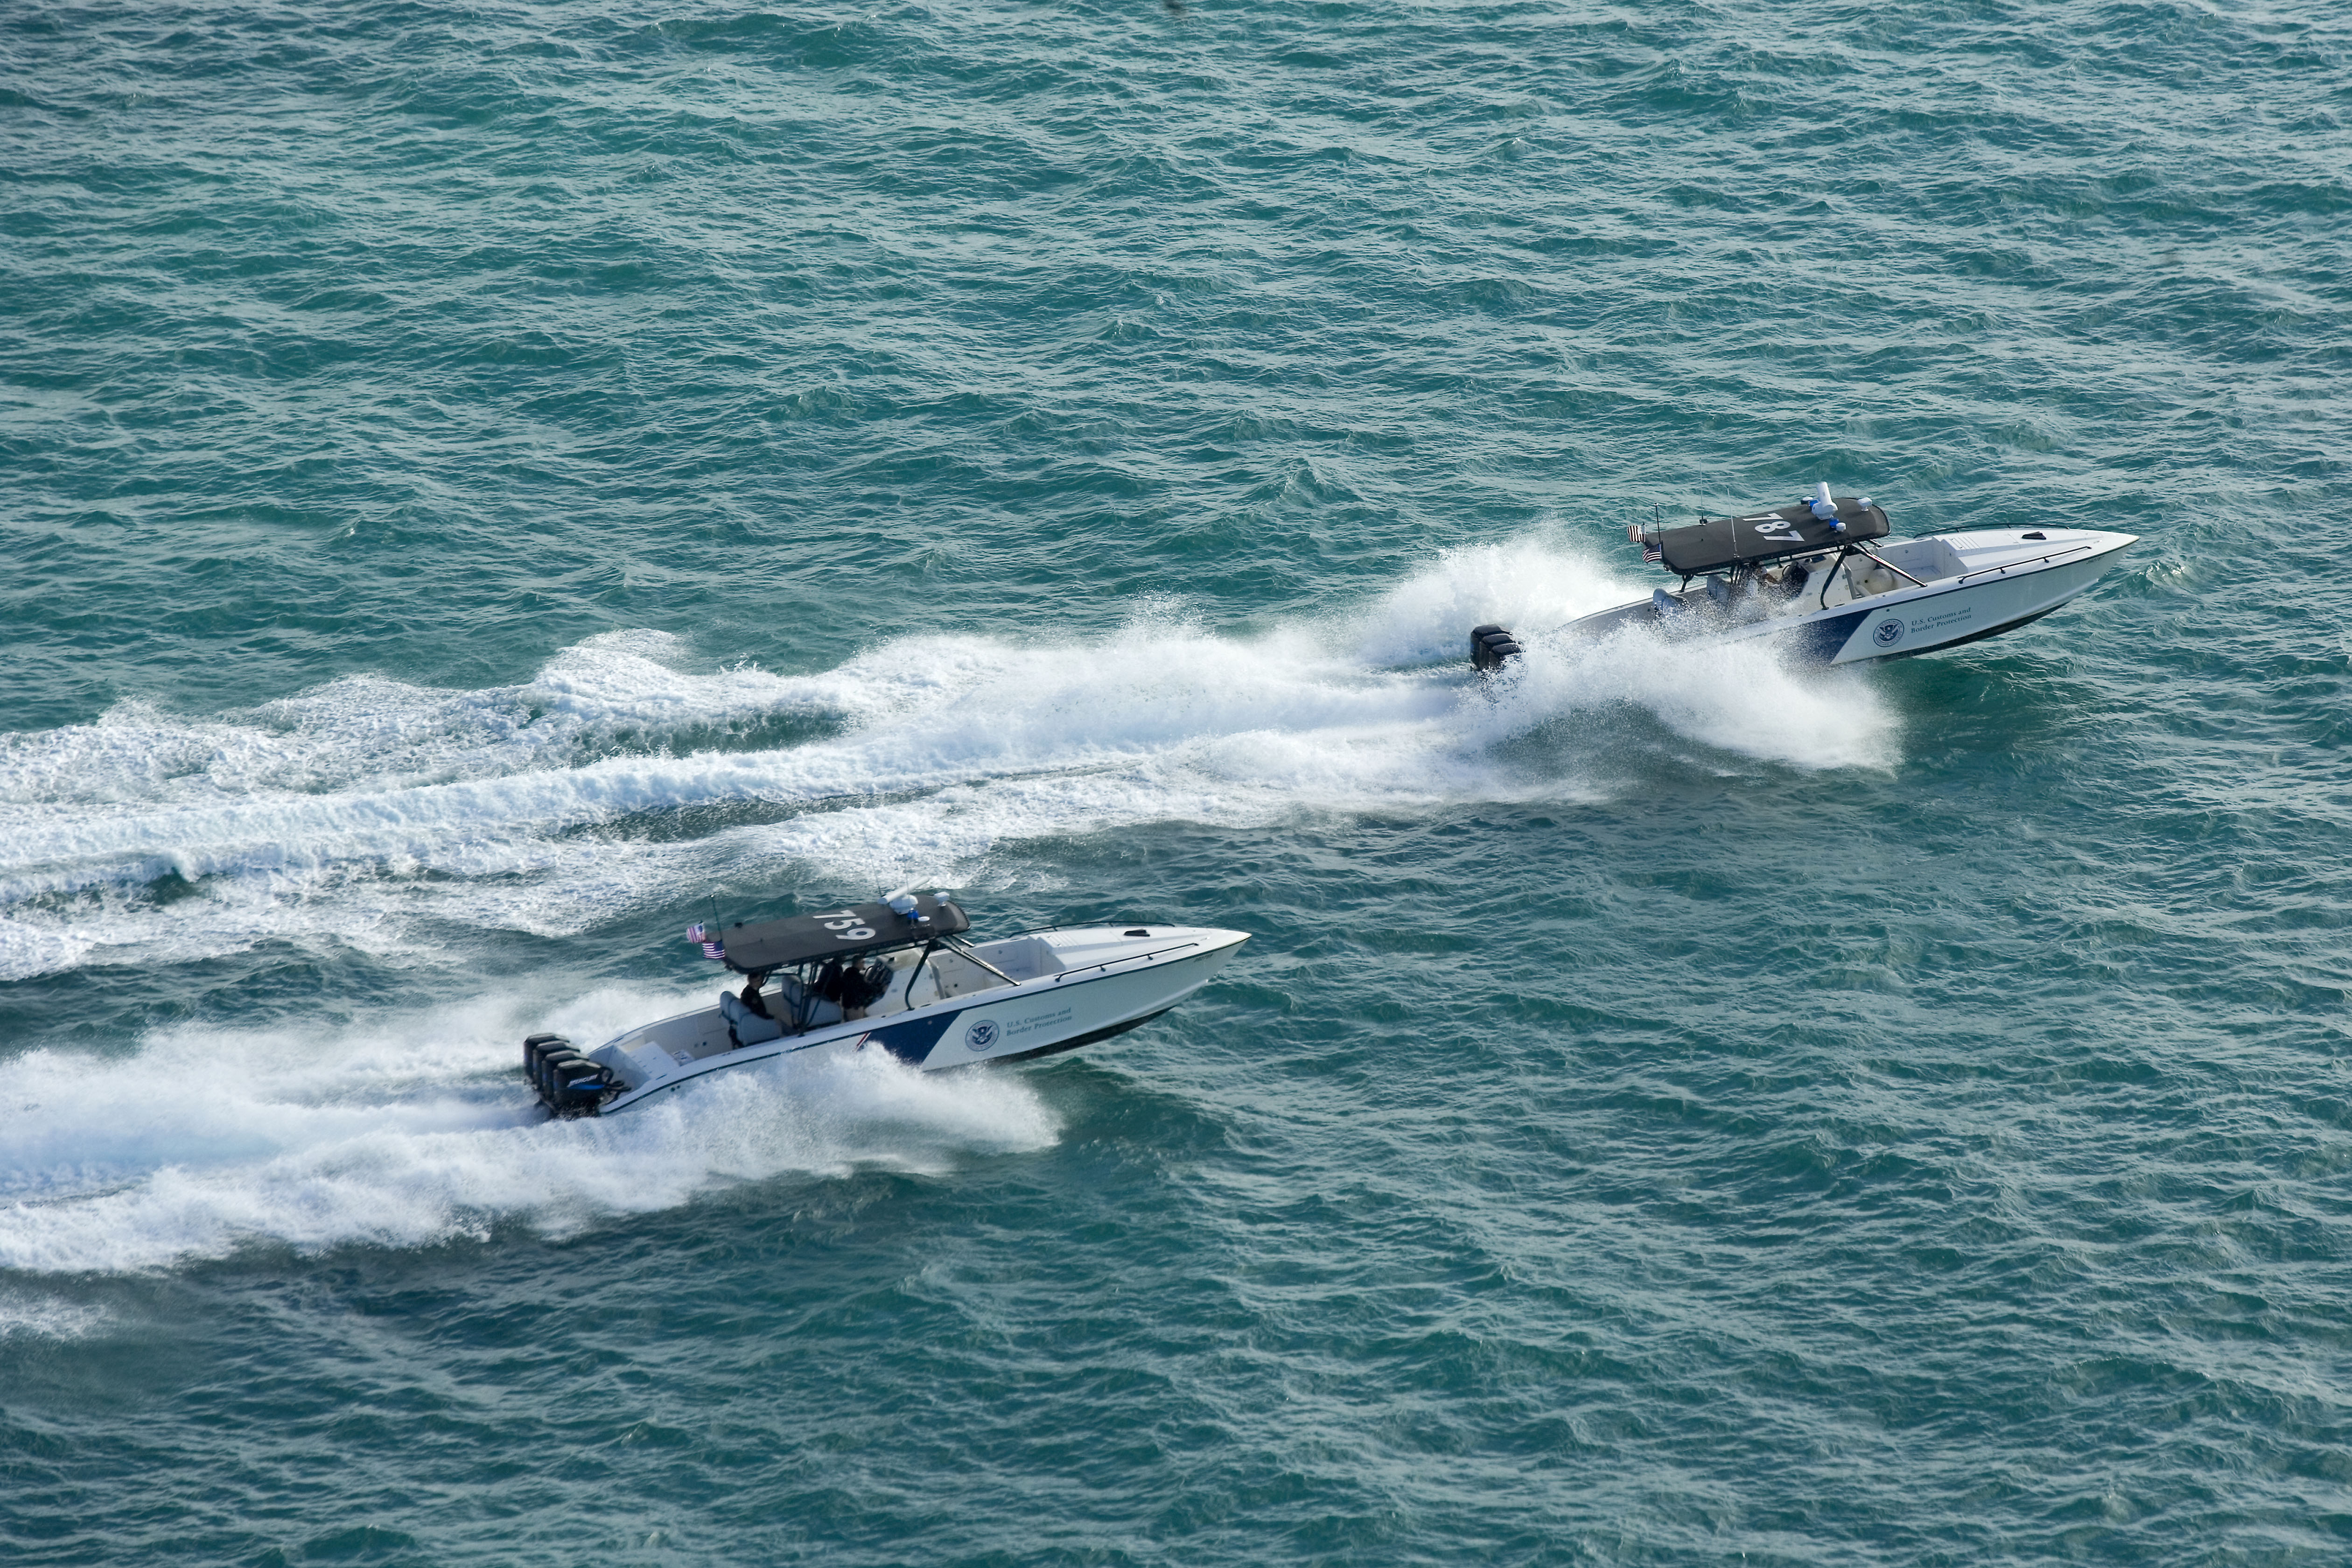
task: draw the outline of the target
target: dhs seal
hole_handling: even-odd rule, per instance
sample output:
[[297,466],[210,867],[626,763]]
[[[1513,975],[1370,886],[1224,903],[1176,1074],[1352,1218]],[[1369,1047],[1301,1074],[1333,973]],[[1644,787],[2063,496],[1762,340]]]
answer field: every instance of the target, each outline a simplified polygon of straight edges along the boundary
[[999,1032],[997,1024],[988,1021],[982,1021],[971,1026],[966,1034],[966,1045],[974,1051],[985,1051],[995,1042]]
[[1874,634],[1875,642],[1881,647],[1892,647],[1902,638],[1905,629],[1904,623],[1898,619],[1890,619],[1879,625]]

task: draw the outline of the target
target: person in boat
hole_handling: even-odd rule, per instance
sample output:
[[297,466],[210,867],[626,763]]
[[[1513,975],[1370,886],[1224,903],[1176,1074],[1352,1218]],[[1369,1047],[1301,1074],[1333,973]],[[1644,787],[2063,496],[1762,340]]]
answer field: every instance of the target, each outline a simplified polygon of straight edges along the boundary
[[760,973],[754,972],[749,975],[739,998],[745,1007],[761,1017],[772,1019],[773,1016],[761,994],[761,985],[764,976]]
[[814,988],[817,995],[841,1005],[845,1018],[856,1019],[866,1016],[866,1009],[888,989],[890,971],[885,966],[836,959],[828,962],[821,970]]

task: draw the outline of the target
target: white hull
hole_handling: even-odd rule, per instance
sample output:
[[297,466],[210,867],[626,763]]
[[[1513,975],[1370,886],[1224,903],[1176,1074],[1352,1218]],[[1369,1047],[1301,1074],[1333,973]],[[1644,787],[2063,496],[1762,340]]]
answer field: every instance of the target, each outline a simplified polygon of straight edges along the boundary
[[925,1072],[1021,1059],[1072,1048],[1123,1032],[1166,1011],[1210,980],[1248,938],[1244,932],[1204,928],[1155,927],[1134,936],[1114,927],[1052,931],[974,946],[973,952],[1007,971],[1013,984],[942,954],[952,975],[941,988],[953,994],[910,1007],[904,1005],[907,971],[871,1016],[819,1024],[804,1032],[738,1047],[718,1005],[634,1028],[586,1055],[625,1087],[596,1112],[612,1116],[721,1071],[775,1070],[789,1062],[876,1049]]
[[1583,617],[1561,629],[1570,636],[1588,636],[1634,624],[1665,625],[1712,640],[1775,639],[1811,663],[1847,665],[1938,651],[2017,627],[2056,609],[2090,588],[2137,539],[2133,536],[2105,531],[2050,529],[2028,534],[2013,531],[1941,534],[1882,547],[1876,556],[1922,581],[1916,584],[1890,572],[1882,578],[1895,587],[1860,594],[1842,573],[1815,591],[1813,584],[1774,604],[1757,595],[1719,606],[1701,589],[1666,596],[1673,607],[1663,609],[1654,598]]

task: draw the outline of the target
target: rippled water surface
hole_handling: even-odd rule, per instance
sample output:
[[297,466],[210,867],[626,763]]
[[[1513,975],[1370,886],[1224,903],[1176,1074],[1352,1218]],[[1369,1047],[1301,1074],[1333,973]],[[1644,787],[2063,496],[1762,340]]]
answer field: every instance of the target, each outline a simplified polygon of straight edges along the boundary
[[[1163,4],[644,10],[405,5],[0,8],[0,1542],[11,1563],[2338,1563],[2352,1554],[2352,1089],[2347,1075],[2352,263],[2352,19],[2238,4],[1540,6]],[[1141,918],[1255,932],[1218,983],[1143,1031],[1029,1069],[929,1079],[865,1062],[709,1090],[608,1123],[540,1123],[514,1067],[524,1032],[602,1036],[715,989],[681,925],[809,909],[910,879],[955,889],[985,929]],[[2139,534],[2126,565],[2057,616],[1954,654],[1830,677],[1664,644],[1547,645],[1486,692],[1460,659],[1470,623],[1540,626],[1649,589],[1626,519],[1785,500],[1821,479],[1878,498],[1903,532],[2042,523]]]

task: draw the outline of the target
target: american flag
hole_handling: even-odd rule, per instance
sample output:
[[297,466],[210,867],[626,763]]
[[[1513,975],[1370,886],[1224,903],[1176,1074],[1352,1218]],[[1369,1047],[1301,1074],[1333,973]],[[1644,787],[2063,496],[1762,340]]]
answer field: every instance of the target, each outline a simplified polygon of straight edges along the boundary
[[1662,563],[1663,559],[1662,544],[1651,542],[1645,540],[1643,548],[1643,558],[1647,563]]
[[698,943],[705,957],[714,961],[724,961],[724,951],[721,943],[708,939],[705,924],[698,922],[688,927],[687,933],[688,940]]

